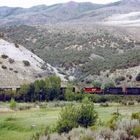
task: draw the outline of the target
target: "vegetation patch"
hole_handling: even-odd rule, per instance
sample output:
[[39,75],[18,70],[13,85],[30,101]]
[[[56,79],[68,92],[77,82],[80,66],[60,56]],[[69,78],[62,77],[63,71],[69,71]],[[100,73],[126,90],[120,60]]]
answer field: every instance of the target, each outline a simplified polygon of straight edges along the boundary
[[24,66],[29,67],[30,66],[30,62],[26,60],[23,60],[23,62]]
[[15,44],[15,47],[18,48],[19,48],[19,46],[16,42]]
[[3,65],[0,67],[3,69],[7,69],[7,66]]
[[76,107],[74,106],[69,106],[64,108],[60,114],[60,118],[59,118],[57,126],[57,130],[59,133],[68,132],[73,128],[80,126],[85,127],[91,126],[95,124],[98,116],[96,110],[95,112],[93,104],[89,103],[84,103],[81,105]]
[[140,72],[136,77],[136,81],[140,81]]
[[9,58],[9,63],[11,64],[15,62],[15,60],[11,58]]
[[7,59],[9,57],[5,54],[1,55],[1,56],[3,59]]

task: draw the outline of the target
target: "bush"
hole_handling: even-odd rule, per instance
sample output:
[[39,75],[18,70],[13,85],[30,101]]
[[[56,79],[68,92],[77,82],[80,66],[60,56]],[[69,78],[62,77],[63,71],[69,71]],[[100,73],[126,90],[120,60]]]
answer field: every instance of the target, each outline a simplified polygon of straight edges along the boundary
[[18,73],[17,69],[16,71],[15,69],[14,73]]
[[137,127],[139,125],[139,121],[137,120],[121,119],[123,120],[118,120],[116,124],[116,129],[123,130],[127,132],[127,134],[131,135],[133,129]]
[[115,83],[111,81],[112,82],[105,83],[103,87],[105,89],[106,88],[115,87]]
[[116,78],[115,81],[124,81],[125,79],[125,77],[123,76],[119,76],[121,77]]
[[101,140],[99,139],[103,140],[101,139],[105,140],[109,140],[113,138],[113,131],[108,128],[104,128],[100,130],[102,131],[99,132],[99,138],[97,139]]
[[93,104],[89,103],[82,103],[81,105],[77,107],[73,106],[70,106],[66,107],[63,109],[62,110],[60,114],[60,117],[58,121],[57,127],[57,131],[60,133],[65,132],[69,132],[71,129],[79,126],[86,127],[94,125],[96,121],[98,116],[96,110],[95,112]]
[[2,69],[6,69],[8,68],[4,65],[2,65],[1,67]]
[[13,71],[13,68],[9,68],[10,71]]
[[8,57],[8,56],[4,54],[0,56],[4,59],[7,59]]
[[127,103],[129,104],[127,105],[132,105],[136,104],[132,101]]
[[140,125],[136,127],[132,130],[132,133],[135,137],[140,138]]
[[12,98],[10,102],[10,107],[11,109],[15,109],[16,107],[16,101]]
[[125,80],[125,77],[123,76],[119,76],[119,77],[115,79],[115,82],[118,86],[120,83],[121,82]]
[[19,48],[19,46],[16,42],[15,44],[15,47],[18,48]]
[[23,60],[24,66],[30,66],[30,62],[26,60]]
[[101,103],[100,106],[105,107],[109,107],[109,104],[107,103]]
[[99,87],[99,89],[102,85],[102,83],[97,81],[93,81],[95,82],[92,82],[92,85],[95,87]]
[[3,38],[4,37],[4,33],[0,32],[0,38]]
[[97,113],[94,109],[94,108],[93,104],[89,103],[84,103],[86,104],[82,104],[79,109],[77,113],[79,114],[77,114],[78,116],[78,121],[77,119],[78,125],[79,125],[83,127],[84,127],[88,128],[86,127],[94,125],[98,117]]
[[119,130],[119,129],[115,131],[114,134],[114,140],[131,140],[133,139],[129,139],[129,136],[125,130]]
[[70,101],[82,101],[82,100],[85,96],[84,95],[79,93],[75,93],[71,92],[72,93],[65,93],[65,98],[64,96],[65,100]]
[[48,133],[45,132],[44,135],[42,135],[40,134],[39,138],[35,139],[38,140],[45,140],[43,139],[50,140],[138,140],[140,137],[140,125],[137,120],[130,120],[122,119],[124,120],[119,120],[116,122],[116,126],[114,130],[111,130],[111,129],[107,127],[103,127],[100,129],[93,130],[89,128],[87,128],[89,129],[80,127],[76,128],[73,128],[70,132],[61,134],[56,133],[56,132],[52,134]]
[[120,118],[121,117],[119,113],[117,112],[115,113],[113,113],[112,118],[107,122],[107,126],[109,126],[109,128],[114,130],[116,126],[116,123]]
[[136,77],[136,81],[140,81],[140,72]]
[[131,118],[131,119],[135,119],[140,120],[140,112],[136,112],[138,113],[132,113]]
[[10,58],[9,59],[9,63],[11,63],[11,64],[15,62],[15,60]]
[[60,114],[60,117],[58,121],[57,128],[58,133],[67,132],[69,132],[71,130],[73,129],[71,128],[78,127],[78,125],[76,121],[78,116],[77,117],[77,112],[75,111],[77,111],[75,107],[73,106],[67,106],[69,107],[65,107],[64,110],[63,108]]

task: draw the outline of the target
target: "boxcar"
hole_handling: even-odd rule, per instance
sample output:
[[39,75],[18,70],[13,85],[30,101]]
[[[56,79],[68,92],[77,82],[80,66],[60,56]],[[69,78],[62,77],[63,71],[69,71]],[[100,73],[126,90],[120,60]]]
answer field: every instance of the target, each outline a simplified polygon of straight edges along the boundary
[[140,87],[127,87],[126,90],[126,94],[129,95],[140,95]]
[[115,94],[120,95],[118,94],[123,94],[123,88],[121,87],[109,87],[111,88],[107,88],[104,90],[104,94]]

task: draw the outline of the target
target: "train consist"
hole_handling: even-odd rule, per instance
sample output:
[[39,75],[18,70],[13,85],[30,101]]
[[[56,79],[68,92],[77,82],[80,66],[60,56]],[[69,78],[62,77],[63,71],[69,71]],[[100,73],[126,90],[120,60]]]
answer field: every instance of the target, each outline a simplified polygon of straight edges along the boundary
[[128,87],[124,88],[120,87],[111,87],[103,89],[102,89],[98,87],[84,87],[82,91],[84,92],[82,93],[97,94],[102,94],[100,95],[104,94],[108,94],[123,95],[140,95],[140,87]]

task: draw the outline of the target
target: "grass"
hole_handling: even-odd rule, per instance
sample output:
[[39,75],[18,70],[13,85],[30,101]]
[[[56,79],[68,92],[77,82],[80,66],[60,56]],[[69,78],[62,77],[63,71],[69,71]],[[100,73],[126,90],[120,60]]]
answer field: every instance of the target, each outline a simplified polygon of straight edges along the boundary
[[134,112],[139,112],[140,110],[140,106],[138,105],[128,106],[124,106],[117,104],[112,104],[114,105],[110,105],[109,107],[102,107],[98,105],[99,106],[95,106],[95,108],[97,111],[99,115],[99,118],[103,121],[105,122],[109,120],[111,116],[111,114],[118,111],[118,112],[124,116],[128,116],[128,117]]
[[[33,108],[29,110],[20,111],[10,112],[0,112],[0,140],[30,140],[30,137],[35,133],[40,131],[44,129],[48,126],[55,124],[58,118],[61,108],[59,107],[51,107],[49,108],[45,108],[41,109]],[[106,121],[110,118],[112,113],[117,111],[117,110],[123,115],[131,116],[129,115],[133,112],[139,112],[140,108],[139,105],[127,106],[123,106],[116,104],[112,104],[108,107],[101,107],[101,106],[96,104],[95,107],[99,115],[99,117],[102,121]],[[0,103],[0,105],[4,106],[8,106],[8,104],[6,103]]]
[[57,120],[60,109],[61,108],[53,108],[51,109],[34,109],[23,111],[10,112],[0,113],[0,140],[29,140],[32,135],[37,132],[41,130],[47,128],[45,127],[54,124]]

